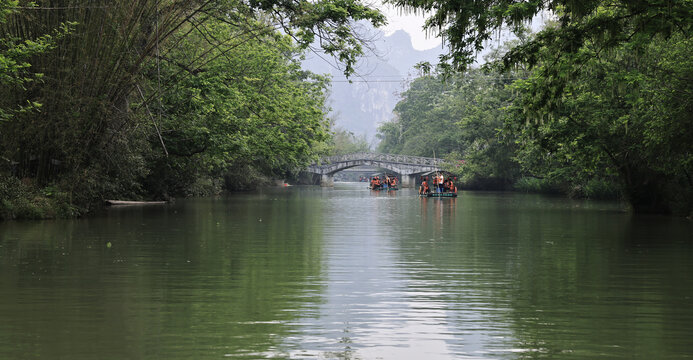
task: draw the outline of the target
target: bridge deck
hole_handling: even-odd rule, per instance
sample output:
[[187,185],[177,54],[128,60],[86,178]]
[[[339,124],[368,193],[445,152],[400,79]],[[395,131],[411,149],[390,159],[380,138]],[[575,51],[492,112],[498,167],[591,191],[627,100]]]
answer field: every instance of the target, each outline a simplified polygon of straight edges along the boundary
[[355,153],[324,158],[319,161],[319,163],[310,165],[305,171],[324,176],[322,183],[332,183],[331,177],[336,173],[340,171],[358,166],[366,166],[382,168],[399,174],[403,176],[410,176],[429,172],[438,171],[444,162],[440,159],[403,155],[366,153]]
[[310,165],[313,166],[317,166],[361,160],[375,161],[413,165],[440,165],[445,161],[441,159],[404,155],[372,153],[354,153],[348,154],[321,158],[319,163]]

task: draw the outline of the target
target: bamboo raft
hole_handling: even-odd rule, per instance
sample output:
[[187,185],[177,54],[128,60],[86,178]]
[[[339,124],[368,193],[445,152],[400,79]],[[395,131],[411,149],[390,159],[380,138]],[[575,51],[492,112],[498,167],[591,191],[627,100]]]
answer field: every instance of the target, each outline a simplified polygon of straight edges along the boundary
[[457,193],[452,192],[438,193],[434,193],[430,192],[432,193],[422,194],[418,194],[422,197],[426,197],[443,198],[455,198],[458,196]]

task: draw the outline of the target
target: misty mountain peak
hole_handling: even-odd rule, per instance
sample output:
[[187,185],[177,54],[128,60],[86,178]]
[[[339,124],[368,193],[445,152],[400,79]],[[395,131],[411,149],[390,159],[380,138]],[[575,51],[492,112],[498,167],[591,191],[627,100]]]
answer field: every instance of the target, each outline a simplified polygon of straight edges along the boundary
[[439,48],[435,48],[427,50],[417,50],[413,47],[412,38],[410,34],[403,30],[398,30],[390,35],[383,38],[383,42],[381,46],[384,53],[384,58],[389,65],[397,69],[401,75],[405,76],[411,71],[416,63],[423,61],[427,61],[436,64],[439,56],[443,51]]
[[388,36],[382,36],[371,44],[375,47],[374,53],[366,53],[357,66],[357,72],[362,77],[355,77],[352,84],[342,80],[341,70],[328,67],[326,62],[319,57],[310,57],[304,63],[304,68],[317,72],[332,73],[338,81],[333,81],[330,96],[330,105],[333,110],[331,114],[337,125],[359,135],[364,134],[370,139],[374,139],[378,124],[391,119],[394,107],[399,99],[398,95],[402,90],[402,81],[410,77],[415,64],[422,61],[437,63],[438,56],[443,50],[438,48],[421,51],[417,50],[413,47],[412,36],[404,30],[398,30]]
[[398,50],[405,51],[413,51],[414,49],[412,43],[412,39],[410,34],[405,31],[400,29],[396,31],[390,35],[385,37],[386,42],[390,46]]

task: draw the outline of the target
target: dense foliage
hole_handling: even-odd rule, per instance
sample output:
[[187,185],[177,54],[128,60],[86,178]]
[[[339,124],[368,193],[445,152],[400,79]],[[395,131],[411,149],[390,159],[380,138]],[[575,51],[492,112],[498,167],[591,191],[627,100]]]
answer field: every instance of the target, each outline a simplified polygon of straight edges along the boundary
[[[560,192],[575,196],[600,197],[626,197],[636,211],[688,214],[693,206],[693,183],[690,175],[693,170],[693,104],[691,100],[693,71],[691,39],[676,34],[667,40],[652,41],[634,40],[606,52],[601,56],[586,54],[592,59],[582,64],[581,71],[556,97],[548,93],[551,88],[542,61],[533,71],[508,73],[470,71],[445,80],[442,75],[421,77],[412,82],[397,106],[394,120],[379,128],[380,150],[385,152],[444,157],[450,160],[450,171],[459,175],[464,186],[474,188],[507,188],[510,183],[523,190],[546,192]],[[562,71],[571,71],[576,65],[568,61],[557,65],[550,61],[550,66],[562,67]],[[539,56],[550,59],[554,50],[546,47]],[[598,51],[586,44],[583,53]]]
[[371,152],[371,144],[369,143],[365,134],[359,135],[355,135],[354,133],[339,127],[334,127],[331,139],[328,145],[329,148],[328,155],[342,155],[361,152]]
[[495,73],[487,74],[475,69],[443,81],[443,74],[421,77],[414,80],[402,95],[402,99],[395,108],[395,119],[380,126],[378,135],[381,140],[379,150],[384,152],[431,157],[447,158],[453,166],[449,170],[459,175],[466,188],[508,188],[517,177],[519,166],[513,158],[514,143],[505,138],[506,134],[499,131],[503,126],[504,116],[504,108],[510,104],[514,96],[506,86],[512,82],[515,75]]
[[[523,146],[519,158],[525,167],[556,180],[600,178],[615,178],[620,183],[623,193],[637,211],[687,214],[693,207],[693,125],[693,100],[693,71],[691,39],[677,34],[668,39],[634,40],[597,56],[598,49],[586,44],[582,51],[591,59],[583,64],[580,74],[566,84],[559,97],[546,96],[549,80],[540,65],[529,79],[517,82],[514,87],[522,96],[513,106],[509,127],[510,132],[520,135]],[[568,62],[556,65],[569,72],[575,65]]]
[[[161,81],[169,85],[163,97],[161,108],[166,114],[160,126],[161,138],[152,133],[149,138],[153,151],[146,160],[146,164],[154,164],[154,170],[147,177],[148,189],[162,195],[186,193],[194,182],[206,177],[214,179],[226,175],[229,179],[227,185],[231,188],[246,188],[259,180],[255,174],[280,177],[313,159],[315,145],[328,140],[328,127],[323,109],[326,80],[301,70],[297,58],[299,52],[288,37],[265,31],[252,40],[236,43],[228,47],[205,44],[204,35],[225,39],[237,37],[243,32],[236,26],[213,19],[197,26],[203,31],[181,37],[178,47],[161,58]],[[181,66],[206,53],[212,58],[203,68],[192,70]],[[248,25],[251,29],[262,28],[262,23]],[[150,83],[154,89],[157,84],[154,77]]]
[[558,94],[550,95],[552,79],[547,77],[544,66],[553,66],[569,73],[576,65],[568,61],[557,64],[550,61],[555,49],[544,48],[539,56],[545,59],[533,71],[507,73],[472,71],[446,79],[442,75],[421,77],[412,82],[395,109],[395,119],[379,128],[380,150],[385,152],[444,157],[450,160],[450,171],[459,175],[464,186],[474,188],[507,188],[512,184],[523,190],[546,192],[560,192],[575,196],[600,197],[625,197],[637,212],[651,212],[688,214],[693,207],[693,183],[690,175],[693,170],[693,103],[690,99],[693,91],[692,39],[677,35],[659,41],[632,40],[597,57],[595,48],[587,44],[582,51],[591,59],[581,64],[581,71]]
[[[68,33],[73,24],[68,22],[61,24],[52,31],[32,39],[26,39],[8,34],[0,39],[0,85],[6,87],[23,88],[30,83],[39,80],[42,74],[29,71],[31,66],[28,60],[33,56],[44,53],[55,46],[55,42]],[[17,12],[19,4],[18,0],[0,0],[0,26],[7,26],[8,18]],[[28,111],[40,106],[40,104],[28,101],[11,107],[0,107],[0,121],[7,120],[16,112]]]
[[[494,32],[509,25],[523,39],[505,52],[500,59],[484,67],[488,71],[501,71],[512,74],[520,69],[530,72],[504,90],[515,95],[498,116],[504,118],[500,135],[478,134],[477,142],[503,137],[507,146],[514,145],[514,153],[504,153],[504,158],[520,164],[522,171],[514,181],[526,188],[560,191],[585,195],[596,194],[611,195],[622,194],[637,212],[690,214],[693,209],[693,145],[691,39],[693,3],[663,0],[585,1],[562,0],[530,2],[499,1],[452,2],[446,1],[422,2],[407,0],[389,1],[410,10],[432,10],[427,26],[441,32],[451,46],[440,67],[448,77],[452,68],[465,69]],[[429,134],[423,136],[402,132],[401,124],[408,123],[406,107],[415,104],[410,96],[419,84],[414,84],[399,106],[399,119],[382,127],[383,149],[413,153],[415,145],[432,140],[442,152],[453,150]],[[414,117],[429,128],[449,117],[456,118],[458,133],[462,128],[460,120],[468,115],[483,119],[472,108],[459,114],[447,110],[444,116],[433,115],[446,91],[435,90],[428,95],[423,113]],[[543,10],[557,19],[532,37],[524,37],[523,25]],[[455,150],[466,160],[475,158],[467,146]],[[488,157],[485,162],[493,165],[498,160]],[[492,124],[494,120],[486,119],[482,124]],[[443,139],[447,134],[441,133],[436,136]]]
[[[257,184],[263,177],[281,176],[310,161],[329,139],[329,124],[325,119],[324,93],[327,79],[302,71],[297,63],[303,51],[313,42],[319,42],[325,51],[343,61],[347,75],[361,50],[361,41],[352,26],[353,20],[368,20],[377,26],[385,21],[382,15],[357,1],[326,0],[293,2],[216,0],[172,1],[154,0],[87,2],[72,0],[24,2],[0,0],[0,82],[0,107],[4,121],[0,125],[0,151],[3,179],[19,178],[31,197],[44,198],[41,189],[49,187],[70,203],[85,209],[108,198],[163,198],[216,191],[225,182],[228,188],[243,188]],[[17,212],[5,211],[5,218]],[[5,209],[14,207],[6,200]]]
[[647,37],[658,35],[668,36],[677,32],[690,33],[693,26],[693,5],[688,1],[664,0],[569,0],[525,1],[503,0],[461,1],[437,0],[431,1],[409,0],[387,0],[386,2],[409,11],[426,11],[429,15],[425,26],[445,39],[451,51],[441,59],[458,69],[464,69],[474,62],[477,52],[485,47],[488,40],[501,29],[509,29],[515,32],[524,32],[524,25],[540,14],[554,14],[557,18],[559,26],[545,29],[532,39],[506,53],[502,59],[506,67],[521,63],[536,64],[539,60],[537,49],[547,46],[559,49],[552,55],[557,58],[570,57],[579,52],[582,46],[588,42],[598,43],[600,47],[609,48],[626,42],[636,35]]

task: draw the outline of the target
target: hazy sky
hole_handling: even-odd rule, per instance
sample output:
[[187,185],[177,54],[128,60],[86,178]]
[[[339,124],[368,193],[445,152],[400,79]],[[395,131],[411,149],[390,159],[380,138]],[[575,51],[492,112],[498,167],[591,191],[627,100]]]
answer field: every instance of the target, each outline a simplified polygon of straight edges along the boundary
[[[382,4],[381,0],[375,0],[376,2],[374,6],[380,9],[388,17],[388,25],[380,29],[388,36],[400,29],[405,31],[411,35],[413,47],[418,50],[425,50],[441,46],[441,39],[433,34],[427,34],[422,28],[425,21],[425,16],[420,12],[417,14],[406,14],[401,10],[396,9],[390,5]],[[533,31],[538,31],[542,26],[545,20],[551,16],[542,12],[536,15],[532,21],[530,26]],[[514,37],[506,30],[501,33],[501,37],[494,41],[504,41]],[[493,40],[490,45],[493,46]]]
[[425,50],[441,46],[441,40],[433,34],[426,35],[425,31],[422,29],[425,19],[424,15],[420,13],[418,15],[412,14],[405,14],[400,10],[396,10],[391,6],[380,3],[374,5],[384,12],[388,19],[388,25],[381,28],[386,35],[390,35],[397,30],[403,30],[410,34],[412,39],[413,47],[418,50]]

